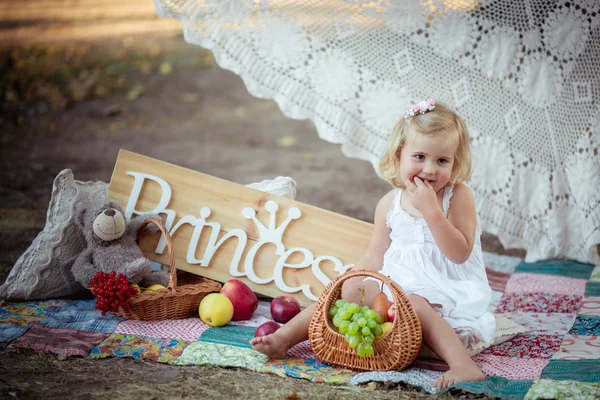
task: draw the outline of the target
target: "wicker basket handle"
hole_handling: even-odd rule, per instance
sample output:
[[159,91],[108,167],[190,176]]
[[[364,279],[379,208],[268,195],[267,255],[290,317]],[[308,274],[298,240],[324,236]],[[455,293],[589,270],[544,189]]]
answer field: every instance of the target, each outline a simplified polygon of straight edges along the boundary
[[168,288],[171,289],[172,293],[175,293],[177,285],[177,274],[175,264],[175,258],[174,254],[172,241],[171,237],[166,228],[162,220],[158,218],[150,217],[143,222],[138,230],[137,238],[136,240],[138,243],[146,227],[149,223],[153,223],[157,225],[161,231],[166,240],[167,247],[169,259],[170,272],[170,276],[168,284]]
[[364,276],[372,277],[381,281],[389,287],[395,302],[397,302],[401,300],[405,300],[406,296],[400,286],[387,276],[381,273],[364,269],[366,270],[358,270],[346,272],[345,274],[339,276],[332,280],[328,286],[325,290],[327,292],[332,291],[337,287],[342,285],[344,281],[355,277]]

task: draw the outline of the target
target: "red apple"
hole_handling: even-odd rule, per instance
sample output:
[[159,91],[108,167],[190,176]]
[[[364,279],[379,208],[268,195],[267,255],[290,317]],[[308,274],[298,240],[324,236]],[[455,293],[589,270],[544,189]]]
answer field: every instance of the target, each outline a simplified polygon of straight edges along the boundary
[[394,302],[393,302],[389,304],[387,311],[387,317],[389,322],[393,322],[395,318],[396,311],[396,307]]
[[235,279],[231,279],[224,284],[220,292],[232,302],[234,310],[232,321],[247,320],[251,318],[258,305],[258,301],[256,296],[252,290],[242,281]]
[[286,323],[299,313],[301,311],[299,302],[294,297],[290,296],[278,296],[271,301],[270,309],[271,315],[274,320],[281,323]]
[[279,329],[280,325],[277,323],[273,321],[268,321],[258,326],[255,332],[254,337],[258,337],[268,335],[273,333]]

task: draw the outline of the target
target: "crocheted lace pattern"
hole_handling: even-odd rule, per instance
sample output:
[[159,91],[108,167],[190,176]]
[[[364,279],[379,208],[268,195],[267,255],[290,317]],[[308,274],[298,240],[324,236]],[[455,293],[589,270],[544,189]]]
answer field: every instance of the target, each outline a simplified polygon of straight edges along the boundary
[[599,260],[595,245],[600,243],[600,84],[600,3],[592,0],[521,1],[467,0],[399,1],[391,0],[230,0],[154,0],[159,16],[180,19],[186,40],[211,50],[220,66],[241,75],[250,93],[258,97],[274,99],[287,117],[313,120],[321,139],[340,144],[345,155],[370,161],[376,167],[393,125],[412,104],[430,96],[452,107],[465,119],[471,133],[474,174],[470,183],[475,193],[482,230],[498,235],[505,248],[526,248],[527,262],[560,256],[587,262]]

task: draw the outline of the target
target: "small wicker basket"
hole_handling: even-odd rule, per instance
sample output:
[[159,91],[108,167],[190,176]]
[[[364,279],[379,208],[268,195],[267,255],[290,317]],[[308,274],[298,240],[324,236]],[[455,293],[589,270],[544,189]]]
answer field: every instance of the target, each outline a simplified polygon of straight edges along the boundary
[[[309,339],[312,350],[321,361],[330,365],[362,371],[375,371],[402,370],[414,361],[419,353],[422,343],[422,334],[420,322],[408,298],[399,286],[389,278],[382,274],[367,270],[357,270],[337,277],[327,286],[317,303],[309,327]],[[328,318],[328,311],[341,296],[342,284],[348,279],[361,276],[372,277],[380,280],[390,288],[396,306],[396,313],[392,327],[385,335],[373,342],[373,352],[371,356],[359,357],[355,349],[350,348],[345,340],[343,335],[339,333]]]
[[182,319],[198,313],[199,303],[207,294],[220,291],[221,285],[217,282],[204,278],[198,278],[194,284],[189,284],[177,287],[177,273],[175,265],[175,260],[171,238],[161,220],[157,218],[147,218],[138,231],[138,241],[148,223],[155,223],[166,238],[170,269],[170,278],[167,288],[154,291],[145,291],[131,297],[128,301],[130,308],[121,308],[114,314],[127,319],[154,321],[172,319]]

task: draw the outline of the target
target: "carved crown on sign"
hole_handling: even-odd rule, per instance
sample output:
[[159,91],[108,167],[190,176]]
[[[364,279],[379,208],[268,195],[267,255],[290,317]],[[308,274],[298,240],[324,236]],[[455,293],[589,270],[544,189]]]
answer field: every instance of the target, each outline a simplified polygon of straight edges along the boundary
[[282,255],[285,249],[282,240],[283,233],[292,220],[300,219],[301,213],[300,209],[293,207],[288,210],[288,218],[278,227],[276,227],[276,213],[279,208],[278,204],[271,200],[266,203],[264,208],[270,213],[269,226],[265,227],[256,217],[256,213],[254,209],[249,207],[245,207],[242,212],[243,217],[249,220],[252,220],[258,229],[261,240],[267,243],[272,243],[276,245],[276,255]]

